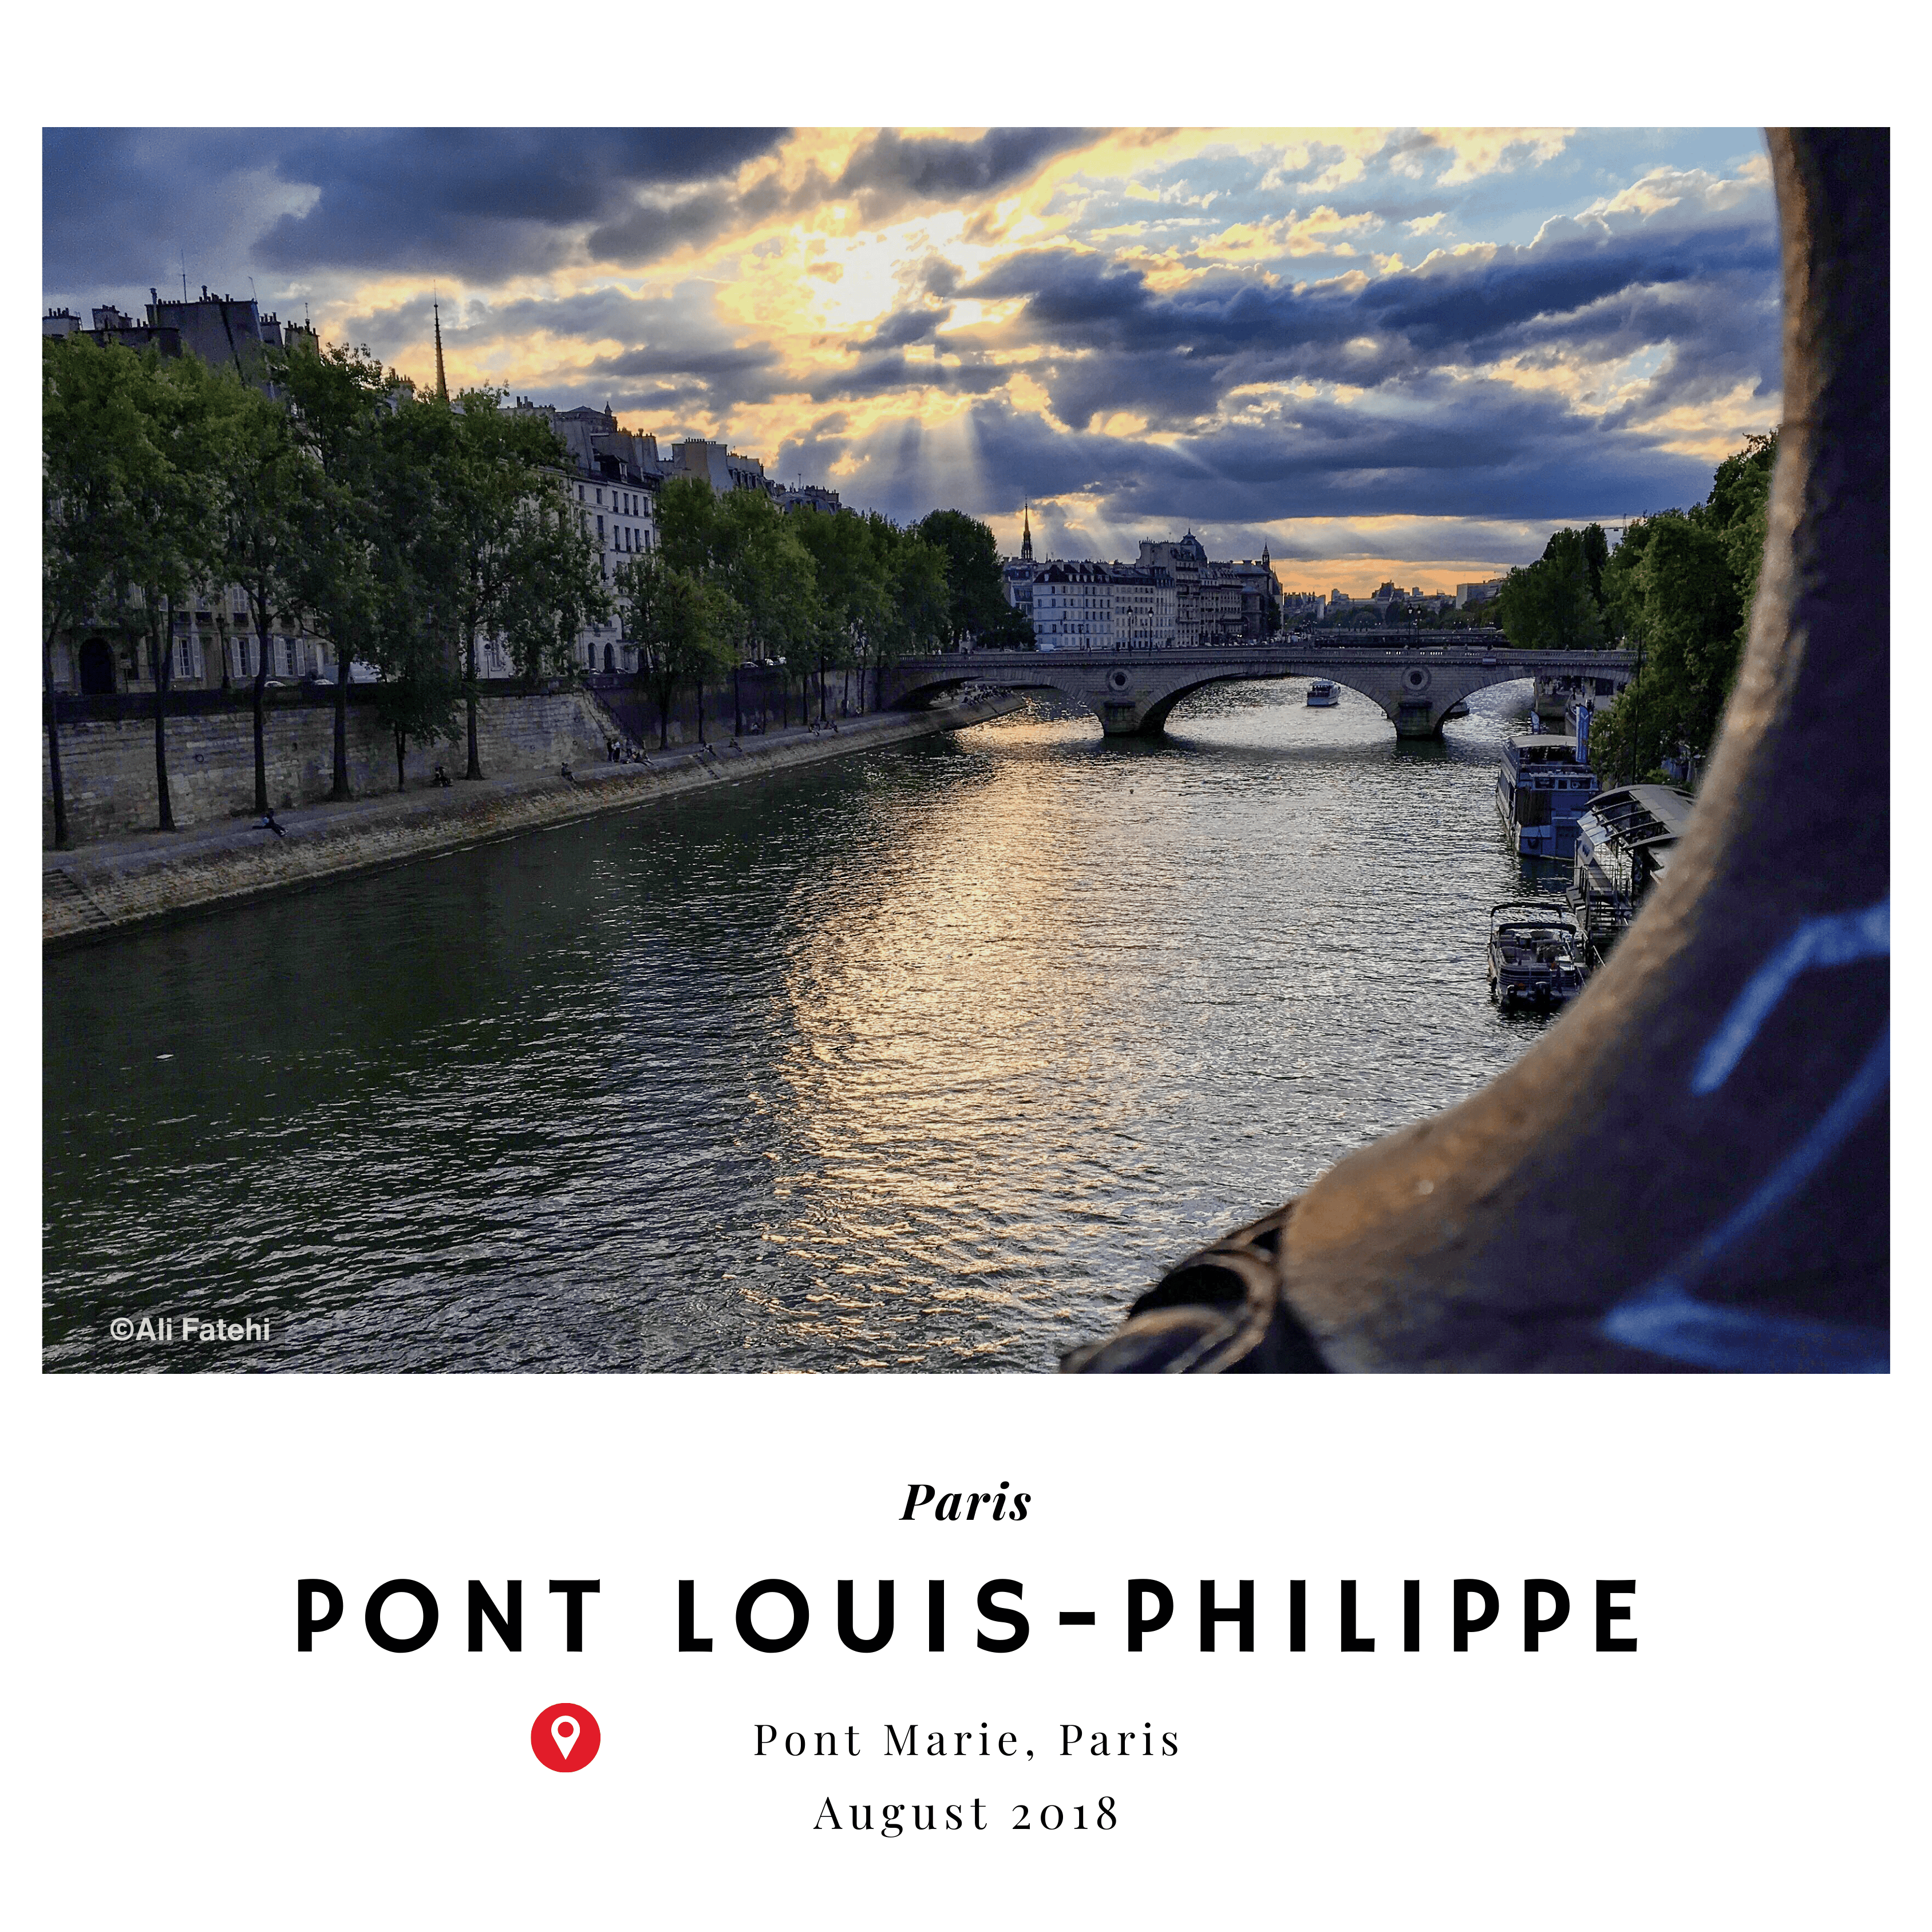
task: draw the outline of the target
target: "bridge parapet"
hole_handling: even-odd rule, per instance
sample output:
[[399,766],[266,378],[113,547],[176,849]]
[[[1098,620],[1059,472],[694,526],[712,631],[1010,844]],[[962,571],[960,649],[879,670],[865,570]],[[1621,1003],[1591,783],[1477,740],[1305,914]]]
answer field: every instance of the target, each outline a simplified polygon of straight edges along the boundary
[[904,705],[950,686],[980,682],[1016,690],[1050,689],[1093,710],[1108,736],[1159,732],[1181,698],[1210,683],[1325,677],[1368,697],[1381,707],[1401,737],[1438,736],[1448,712],[1474,692],[1503,682],[1556,676],[1606,676],[1626,681],[1635,668],[1635,654],[1627,652],[1524,652],[1479,644],[1406,642],[1398,648],[1310,642],[1292,637],[1276,644],[1128,651],[973,652],[903,660],[881,675],[881,701]]

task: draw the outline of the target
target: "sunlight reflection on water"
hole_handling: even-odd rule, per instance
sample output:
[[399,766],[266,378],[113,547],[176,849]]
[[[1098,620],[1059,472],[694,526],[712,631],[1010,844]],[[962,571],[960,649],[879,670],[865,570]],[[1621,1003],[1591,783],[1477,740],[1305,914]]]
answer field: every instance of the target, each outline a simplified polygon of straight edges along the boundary
[[[50,1367],[1039,1370],[1112,1322],[1149,1279],[1192,1246],[1288,1198],[1350,1148],[1464,1096],[1520,1054],[1541,1023],[1499,1017],[1487,1004],[1482,954],[1488,904],[1523,889],[1491,802],[1497,755],[1528,687],[1480,692],[1441,746],[1402,747],[1365,700],[1310,711],[1298,685],[1204,693],[1154,743],[1104,744],[1092,720],[1034,713],[702,798],[472,850],[49,961],[46,984],[45,1327]],[[266,1316],[270,1342],[164,1361],[106,1337],[110,1318],[167,1310]]]

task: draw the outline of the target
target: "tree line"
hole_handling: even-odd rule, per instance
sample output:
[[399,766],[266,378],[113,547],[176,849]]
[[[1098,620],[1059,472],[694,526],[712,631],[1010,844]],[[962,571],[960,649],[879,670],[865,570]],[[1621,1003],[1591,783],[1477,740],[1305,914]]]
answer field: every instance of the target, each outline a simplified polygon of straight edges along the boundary
[[704,682],[749,660],[776,664],[801,685],[802,718],[815,689],[820,722],[828,715],[830,674],[857,670],[862,707],[868,674],[909,653],[974,639],[1000,646],[1031,642],[1031,623],[1006,602],[994,538],[988,526],[956,510],[937,510],[916,524],[902,527],[878,512],[804,511],[788,517],[760,491],[716,494],[700,478],[671,478],[656,494],[656,548],[629,558],[616,572],[616,592],[627,638],[640,647],[639,676],[655,698],[662,743],[668,742],[670,712],[679,687],[689,682],[698,691],[700,736]]
[[1714,737],[1742,658],[1766,542],[1769,489],[1779,440],[1777,432],[1747,436],[1744,447],[1718,465],[1708,498],[1687,509],[1664,510],[1630,525],[1613,550],[1599,525],[1556,531],[1538,563],[1510,572],[1498,601],[1502,624],[1512,644],[1525,648],[1584,650],[1618,646],[1636,650],[1640,661],[1630,685],[1592,730],[1593,760],[1618,783],[1660,779],[1666,756],[1703,754]]
[[352,663],[374,667],[377,712],[394,736],[400,790],[408,746],[453,737],[463,712],[468,778],[482,777],[477,733],[479,650],[495,642],[526,684],[574,673],[581,634],[620,615],[667,730],[676,691],[753,658],[817,679],[821,716],[832,670],[874,668],[905,651],[975,635],[1015,642],[1024,622],[1006,605],[992,532],[960,512],[940,510],[910,529],[851,512],[784,517],[758,491],[714,495],[701,479],[672,479],[658,492],[658,548],[629,559],[611,582],[562,470],[562,450],[542,415],[505,408],[502,392],[471,388],[452,402],[424,394],[362,347],[268,352],[253,383],[233,369],[96,342],[86,334],[43,340],[43,679],[56,845],[68,842],[52,654],[56,638],[94,630],[139,654],[152,667],[159,828],[172,830],[166,730],[179,615],[208,600],[225,648],[228,586],[242,592],[252,638],[255,811],[268,812],[264,713],[274,632],[311,636],[333,652],[335,698],[332,799],[350,796],[346,703]]

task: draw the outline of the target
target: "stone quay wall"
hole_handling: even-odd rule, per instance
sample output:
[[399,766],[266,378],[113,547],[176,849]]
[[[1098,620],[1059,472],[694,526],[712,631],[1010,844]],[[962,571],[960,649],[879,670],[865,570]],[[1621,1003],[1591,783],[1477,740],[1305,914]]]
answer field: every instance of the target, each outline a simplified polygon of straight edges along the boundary
[[736,748],[688,748],[634,765],[583,761],[566,780],[556,769],[398,794],[388,795],[293,809],[280,838],[247,819],[228,818],[200,828],[44,854],[43,942],[53,950],[104,939],[136,926],[187,916],[210,908],[620,810],[985,721],[1018,708],[1010,698],[921,712],[884,713],[842,722],[836,730],[747,737]]
[[[653,698],[629,677],[597,676],[584,687],[536,694],[501,686],[487,689],[478,701],[478,755],[485,776],[557,771],[604,762],[612,735],[648,749],[658,746],[664,722],[671,746],[692,746],[699,740],[700,693],[683,685],[663,722]],[[76,844],[154,830],[159,820],[151,697],[62,700],[61,748],[70,840]],[[176,824],[183,829],[254,816],[253,712],[246,688],[229,692],[181,692],[171,698],[166,732],[170,796]],[[332,788],[334,694],[328,687],[302,687],[267,693],[264,734],[269,800],[278,812],[326,800]],[[800,681],[762,666],[747,666],[737,677],[707,683],[702,694],[703,738],[710,743],[728,740],[741,716],[747,732],[766,736],[805,722]],[[397,792],[394,740],[376,714],[372,685],[351,686],[347,747],[350,793],[358,799]],[[428,786],[439,761],[455,777],[467,766],[461,706],[454,740],[410,747],[404,760],[407,790]],[[859,676],[834,673],[827,680],[828,713],[837,716],[842,700],[861,704]],[[52,785],[44,728],[41,734],[44,848],[52,846]],[[815,680],[810,692],[810,716],[818,715]]]
[[[152,700],[91,706],[96,715],[70,718],[66,699],[59,732],[70,840],[76,844],[154,830],[159,818]],[[166,721],[170,800],[176,826],[182,830],[254,817],[254,716],[245,700],[213,706],[195,703],[184,693]],[[592,693],[575,690],[550,694],[488,694],[478,698],[478,752],[484,774],[544,771],[604,760],[609,736],[620,729]],[[269,802],[279,812],[326,800],[333,785],[334,698],[303,693],[270,693],[263,724]],[[348,712],[347,752],[351,793],[359,798],[397,792],[394,744],[364,687],[354,688]],[[457,741],[409,748],[404,766],[410,788],[427,787],[439,760],[456,777],[467,763],[460,706]],[[41,732],[44,848],[52,845],[52,785],[44,728]]]

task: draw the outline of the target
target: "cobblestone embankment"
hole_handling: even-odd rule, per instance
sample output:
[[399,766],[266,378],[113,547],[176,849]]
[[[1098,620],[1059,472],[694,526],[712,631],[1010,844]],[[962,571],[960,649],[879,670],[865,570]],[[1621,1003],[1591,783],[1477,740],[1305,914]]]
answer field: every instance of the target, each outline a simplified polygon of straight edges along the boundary
[[841,721],[836,731],[798,730],[716,748],[653,754],[646,764],[592,766],[572,776],[526,773],[278,813],[284,837],[249,819],[184,832],[118,838],[44,855],[43,942],[49,950],[88,943],[145,923],[182,917],[208,908],[578,820],[988,720],[1018,707],[1008,700],[914,714],[888,713]]

